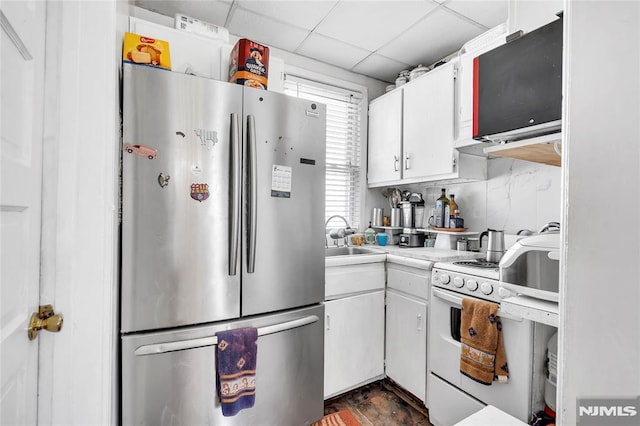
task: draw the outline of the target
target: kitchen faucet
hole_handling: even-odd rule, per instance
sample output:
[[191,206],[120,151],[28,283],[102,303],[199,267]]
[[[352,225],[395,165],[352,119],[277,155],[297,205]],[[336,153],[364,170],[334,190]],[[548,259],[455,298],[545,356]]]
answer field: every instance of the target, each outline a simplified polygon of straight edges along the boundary
[[[343,238],[344,246],[348,246],[347,236],[356,233],[351,228],[347,220],[343,216],[337,215],[333,215],[326,220],[325,225],[325,232],[328,224],[333,218],[338,218],[343,220],[347,228],[341,228],[334,230],[329,231],[330,236],[334,241],[335,245],[339,247],[337,240]],[[325,234],[325,248],[328,248],[328,245]]]

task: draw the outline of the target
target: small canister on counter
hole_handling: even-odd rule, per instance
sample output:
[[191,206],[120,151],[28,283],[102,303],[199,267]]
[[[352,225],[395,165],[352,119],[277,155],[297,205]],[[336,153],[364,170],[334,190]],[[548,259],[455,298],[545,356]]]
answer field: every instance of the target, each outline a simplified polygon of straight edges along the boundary
[[401,215],[402,213],[401,208],[391,208],[390,226],[395,227],[400,227],[401,225]]
[[381,208],[373,208],[372,213],[372,220],[373,226],[383,226],[383,209]]
[[457,240],[457,250],[460,251],[467,251],[467,240],[466,240],[462,238]]

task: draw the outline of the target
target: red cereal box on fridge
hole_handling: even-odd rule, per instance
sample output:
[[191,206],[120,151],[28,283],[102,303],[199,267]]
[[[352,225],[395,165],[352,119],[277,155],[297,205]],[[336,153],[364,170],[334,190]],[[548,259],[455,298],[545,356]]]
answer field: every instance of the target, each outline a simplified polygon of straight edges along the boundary
[[251,87],[267,90],[268,76],[269,48],[265,46],[248,39],[240,39],[236,44],[230,54],[229,75],[229,82],[240,84]]

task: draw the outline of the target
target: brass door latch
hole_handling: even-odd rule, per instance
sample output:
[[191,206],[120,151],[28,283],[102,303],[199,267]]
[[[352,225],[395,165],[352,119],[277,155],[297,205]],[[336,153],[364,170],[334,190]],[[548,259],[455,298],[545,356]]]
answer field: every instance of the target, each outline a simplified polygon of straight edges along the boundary
[[37,337],[39,330],[43,329],[50,332],[58,332],[61,330],[63,323],[63,315],[55,314],[52,305],[44,305],[39,307],[39,312],[34,312],[31,317],[28,332],[29,340],[33,340]]

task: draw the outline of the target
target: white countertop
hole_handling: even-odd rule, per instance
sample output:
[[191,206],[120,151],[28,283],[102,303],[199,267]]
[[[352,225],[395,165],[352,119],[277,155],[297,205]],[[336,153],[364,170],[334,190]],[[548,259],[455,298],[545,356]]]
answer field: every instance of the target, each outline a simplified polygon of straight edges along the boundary
[[435,262],[448,262],[452,261],[482,258],[486,256],[484,253],[433,248],[431,247],[419,247],[411,248],[396,246],[372,246],[378,249],[386,251],[388,254]]
[[[362,245],[363,248],[379,251],[382,254],[388,254],[412,259],[436,262],[449,262],[459,260],[475,259],[485,257],[484,253],[433,248],[427,247],[419,247],[411,248],[395,246]],[[350,265],[383,261],[387,260],[386,257],[373,255],[355,255],[351,256],[337,256],[325,258],[325,267]]]

